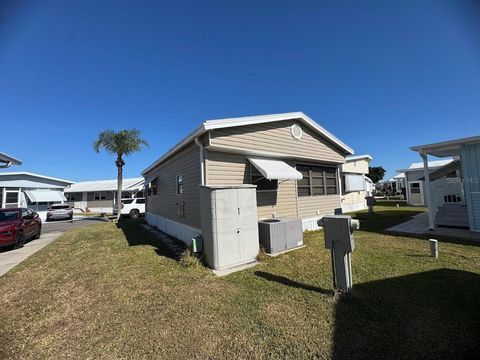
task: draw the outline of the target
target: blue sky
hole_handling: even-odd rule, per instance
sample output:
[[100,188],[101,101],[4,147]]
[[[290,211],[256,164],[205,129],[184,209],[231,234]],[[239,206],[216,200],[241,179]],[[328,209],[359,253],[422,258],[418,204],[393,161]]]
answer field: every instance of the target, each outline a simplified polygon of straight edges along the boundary
[[150,144],[149,148],[126,159],[125,177],[138,176],[142,170],[205,119],[296,111],[303,111],[354,149],[357,154],[369,153],[374,157],[373,164],[385,167],[391,177],[395,170],[420,159],[408,146],[480,134],[480,5],[478,1],[257,1],[19,1],[0,0],[0,119],[2,131],[0,150],[23,160],[24,166],[8,169],[29,171],[75,180],[115,178],[114,156],[94,153],[92,144],[98,132],[104,129],[139,128]]

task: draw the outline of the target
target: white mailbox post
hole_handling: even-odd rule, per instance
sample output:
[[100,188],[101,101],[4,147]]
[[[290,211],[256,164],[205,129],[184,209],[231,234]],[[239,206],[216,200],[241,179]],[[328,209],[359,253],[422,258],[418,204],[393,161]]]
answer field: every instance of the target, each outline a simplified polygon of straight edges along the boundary
[[331,250],[332,258],[333,281],[334,287],[348,292],[352,287],[352,278],[351,255],[355,247],[353,235],[353,230],[359,230],[359,220],[352,220],[350,216],[342,215],[332,215],[330,216],[325,216],[318,221],[318,225],[324,228],[325,247]]

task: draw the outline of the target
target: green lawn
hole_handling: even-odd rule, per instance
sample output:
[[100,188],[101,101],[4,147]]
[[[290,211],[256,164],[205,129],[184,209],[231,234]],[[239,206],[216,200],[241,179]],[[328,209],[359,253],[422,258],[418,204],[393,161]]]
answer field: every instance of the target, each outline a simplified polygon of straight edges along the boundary
[[356,213],[366,231],[355,232],[356,249],[353,255],[354,290],[347,296],[336,295],[332,288],[330,254],[324,247],[322,232],[310,232],[305,235],[306,247],[265,261],[253,268],[221,278],[215,277],[208,269],[201,267],[181,267],[137,221],[125,220],[120,228],[112,222],[72,230],[33,256],[0,279],[0,359],[67,358],[158,358],[181,359],[202,358],[225,359],[285,358],[298,359],[325,358],[406,358],[470,358],[480,350],[480,247],[441,242],[439,259],[430,258],[428,244],[425,240],[382,234],[382,227],[413,215],[422,209],[378,205],[376,214]]

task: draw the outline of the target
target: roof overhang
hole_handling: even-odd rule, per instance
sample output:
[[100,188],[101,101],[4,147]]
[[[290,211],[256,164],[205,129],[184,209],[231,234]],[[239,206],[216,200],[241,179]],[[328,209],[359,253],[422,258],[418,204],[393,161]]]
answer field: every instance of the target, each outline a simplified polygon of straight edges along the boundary
[[410,149],[424,155],[430,155],[438,157],[442,157],[459,156],[461,147],[468,144],[480,143],[480,136],[473,136],[475,137],[470,137],[447,141],[429,144],[421,145],[410,147]]
[[142,175],[145,175],[165,160],[198,137],[211,130],[257,124],[291,120],[298,120],[311,129],[328,140],[344,152],[345,155],[354,155],[354,150],[345,144],[309,117],[302,112],[292,112],[290,113],[286,113],[265,115],[244,117],[219,119],[213,120],[208,120],[203,123],[168,151],[161,157],[148,167],[142,171]]
[[301,180],[303,177],[301,173],[297,170],[283,161],[275,159],[253,158],[247,158],[253,166],[268,180],[277,180],[281,181],[292,180]]
[[23,176],[21,175],[34,177],[42,179],[55,181],[63,183],[67,186],[68,186],[74,183],[73,181],[52,177],[42,175],[34,173],[28,172],[2,172],[1,174],[0,172],[0,177],[3,176]]
[[4,153],[1,153],[0,151],[0,163],[2,163],[5,165],[0,165],[0,167],[7,168],[5,167],[9,167],[12,165],[21,165],[22,163],[22,161]]
[[365,159],[366,160],[369,162],[372,160],[372,156],[368,154],[365,154],[363,155],[347,156],[346,158],[346,162],[356,161]]

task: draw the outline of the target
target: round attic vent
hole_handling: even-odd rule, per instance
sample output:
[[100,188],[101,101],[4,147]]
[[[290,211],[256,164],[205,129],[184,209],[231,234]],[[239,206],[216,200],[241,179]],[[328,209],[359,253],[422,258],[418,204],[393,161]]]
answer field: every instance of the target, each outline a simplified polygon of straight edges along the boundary
[[293,138],[298,140],[301,139],[302,135],[303,135],[303,131],[301,127],[297,124],[293,124],[291,127],[291,134]]

